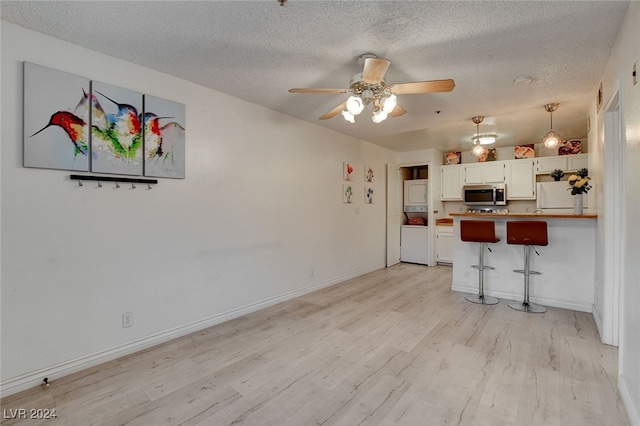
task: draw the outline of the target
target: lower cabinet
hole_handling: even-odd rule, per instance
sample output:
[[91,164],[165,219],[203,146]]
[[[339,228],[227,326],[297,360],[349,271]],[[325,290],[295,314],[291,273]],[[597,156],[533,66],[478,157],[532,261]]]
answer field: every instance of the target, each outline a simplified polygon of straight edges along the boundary
[[453,226],[436,226],[436,262],[439,263],[449,264],[453,264]]

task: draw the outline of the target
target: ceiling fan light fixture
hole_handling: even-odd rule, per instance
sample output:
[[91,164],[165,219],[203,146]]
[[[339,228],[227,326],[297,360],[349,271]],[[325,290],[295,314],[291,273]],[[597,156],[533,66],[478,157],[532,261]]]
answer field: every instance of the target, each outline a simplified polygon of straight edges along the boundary
[[351,123],[355,123],[354,115],[352,114],[347,110],[343,110],[342,112],[342,116],[346,119],[345,120]]
[[388,113],[383,110],[378,110],[373,112],[372,121],[375,123],[379,123],[383,121],[387,118],[388,114]]
[[391,95],[384,99],[383,101],[383,105],[382,109],[386,114],[390,113],[394,110],[397,105],[397,97],[395,94],[391,94]]
[[364,108],[364,104],[361,98],[357,96],[350,96],[346,102],[346,107],[348,112],[353,116],[359,115],[363,110]]

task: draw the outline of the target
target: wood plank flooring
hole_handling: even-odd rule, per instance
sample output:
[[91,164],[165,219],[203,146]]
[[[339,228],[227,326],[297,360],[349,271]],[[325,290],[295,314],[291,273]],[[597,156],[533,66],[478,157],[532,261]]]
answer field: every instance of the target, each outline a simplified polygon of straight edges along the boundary
[[509,309],[505,301],[492,307],[466,303],[463,294],[450,291],[451,268],[399,264],[219,325],[51,382],[48,388],[39,387],[2,399],[3,414],[19,408],[56,408],[56,420],[3,419],[2,425],[278,425],[581,425],[625,425],[629,423],[617,391],[617,349],[600,343],[591,314],[551,308],[544,314],[527,314]]

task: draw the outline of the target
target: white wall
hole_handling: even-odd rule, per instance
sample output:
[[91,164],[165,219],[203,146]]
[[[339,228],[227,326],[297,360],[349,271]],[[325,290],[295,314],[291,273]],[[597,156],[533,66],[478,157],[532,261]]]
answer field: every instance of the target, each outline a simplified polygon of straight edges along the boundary
[[[37,384],[46,376],[52,378],[250,311],[385,266],[385,164],[398,162],[393,152],[185,81],[2,22],[1,266],[2,387],[4,395]],[[106,184],[100,189],[89,181],[81,188],[69,179],[69,171],[22,168],[22,61],[27,61],[186,104],[186,180],[163,179],[151,190]],[[342,163],[345,159],[356,163],[355,204],[342,204]],[[364,205],[363,164],[375,166],[375,205]],[[135,326],[122,329],[121,314],[132,310]]]
[[[592,160],[590,173],[596,182],[595,191],[602,191],[602,186],[597,179],[603,175],[605,143],[603,125],[605,106],[618,89],[620,96],[620,109],[623,115],[624,169],[624,186],[622,195],[624,199],[624,209],[622,213],[625,233],[618,237],[624,240],[623,269],[623,282],[620,291],[620,308],[619,387],[632,424],[640,425],[640,308],[640,220],[640,188],[636,182],[640,182],[640,133],[640,83],[633,85],[631,76],[633,63],[637,62],[640,68],[640,3],[631,1],[625,19],[602,77],[604,105],[597,114],[595,106],[591,110],[592,130],[595,121],[596,129],[590,137],[590,144],[593,139],[597,149],[590,149]],[[599,289],[605,293],[609,284],[601,265],[597,274]],[[607,193],[597,197],[599,209],[604,210],[603,200],[607,199]],[[605,302],[596,303],[595,309],[603,310]],[[594,87],[594,97],[598,89]]]

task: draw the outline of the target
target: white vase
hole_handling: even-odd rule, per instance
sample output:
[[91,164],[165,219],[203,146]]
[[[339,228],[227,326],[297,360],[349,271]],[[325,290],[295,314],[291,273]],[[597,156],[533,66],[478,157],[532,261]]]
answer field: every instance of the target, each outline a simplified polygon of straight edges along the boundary
[[582,215],[583,213],[583,194],[576,194],[572,197],[574,197],[574,214],[577,215]]

